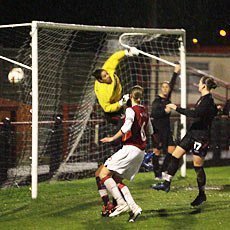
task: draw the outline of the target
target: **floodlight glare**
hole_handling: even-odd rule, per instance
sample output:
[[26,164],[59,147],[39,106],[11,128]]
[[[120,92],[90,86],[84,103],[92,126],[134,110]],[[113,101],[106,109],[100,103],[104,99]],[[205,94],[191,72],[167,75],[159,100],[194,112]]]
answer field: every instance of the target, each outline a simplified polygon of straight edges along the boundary
[[194,38],[192,40],[193,44],[197,44],[198,43],[198,39]]
[[227,34],[225,30],[221,29],[219,32],[220,36],[224,36],[223,37],[227,35],[225,34]]

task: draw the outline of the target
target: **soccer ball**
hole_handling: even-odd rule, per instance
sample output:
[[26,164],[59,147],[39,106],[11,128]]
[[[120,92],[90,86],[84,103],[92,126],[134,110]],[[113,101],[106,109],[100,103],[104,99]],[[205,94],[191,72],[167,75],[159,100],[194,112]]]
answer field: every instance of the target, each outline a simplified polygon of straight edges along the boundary
[[24,77],[24,73],[22,69],[20,68],[14,68],[9,72],[8,77],[9,82],[15,84],[13,83],[17,83],[21,82]]

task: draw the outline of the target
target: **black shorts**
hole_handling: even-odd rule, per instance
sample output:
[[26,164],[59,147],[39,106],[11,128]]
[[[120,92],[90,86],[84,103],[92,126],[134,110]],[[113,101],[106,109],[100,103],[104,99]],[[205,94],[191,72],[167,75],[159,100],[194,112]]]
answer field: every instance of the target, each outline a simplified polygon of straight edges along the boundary
[[153,148],[159,149],[160,150],[162,149],[164,153],[167,153],[168,149],[168,146],[175,146],[175,144],[172,133],[170,130],[169,132],[163,133],[159,132],[155,132],[153,135]]
[[189,130],[177,146],[179,146],[185,150],[187,151],[191,151],[194,155],[197,155],[203,158],[207,155],[208,148],[209,144],[209,135],[208,137],[207,133],[201,132],[194,130],[190,131]]

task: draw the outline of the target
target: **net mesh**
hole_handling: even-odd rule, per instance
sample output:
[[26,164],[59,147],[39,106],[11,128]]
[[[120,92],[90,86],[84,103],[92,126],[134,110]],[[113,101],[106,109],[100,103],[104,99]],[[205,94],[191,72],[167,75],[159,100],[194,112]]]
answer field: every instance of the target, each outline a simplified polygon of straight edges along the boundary
[[[114,53],[124,48],[121,43],[130,46],[134,46],[143,51],[172,62],[179,60],[180,35],[143,34],[123,36],[123,32],[87,31],[64,29],[55,29],[39,28],[38,33],[38,73],[39,107],[38,151],[39,163],[38,171],[39,181],[50,180],[79,178],[91,175],[97,167],[102,162],[119,148],[119,144],[101,144],[99,140],[105,136],[112,135],[117,131],[117,127],[107,122],[103,111],[95,98],[94,89],[95,78],[91,75],[95,69],[101,68],[106,60]],[[7,74],[14,64],[1,60],[2,72],[1,89],[1,111],[0,115],[2,120],[1,127],[1,134],[5,137],[2,144],[6,146],[3,150],[1,147],[2,155],[6,157],[1,160],[2,167],[1,186],[6,187],[26,185],[30,184],[32,138],[31,137],[31,107],[32,103],[31,92],[31,70],[23,68],[25,77],[19,84],[12,84],[7,81]],[[173,67],[141,54],[142,55],[130,57],[124,56],[116,68],[116,73],[120,78],[124,94],[129,93],[131,87],[137,84],[143,86],[145,95],[143,103],[151,111],[151,103],[158,91],[160,82],[170,79],[173,71]],[[30,27],[0,29],[0,50],[3,55],[31,67],[31,44]],[[179,103],[179,85],[175,86],[174,101]],[[10,122],[4,118],[9,116]]]

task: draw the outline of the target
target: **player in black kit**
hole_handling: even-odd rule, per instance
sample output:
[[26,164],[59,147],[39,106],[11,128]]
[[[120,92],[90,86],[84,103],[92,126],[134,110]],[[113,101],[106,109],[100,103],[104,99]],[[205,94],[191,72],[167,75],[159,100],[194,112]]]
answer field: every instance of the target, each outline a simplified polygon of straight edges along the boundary
[[206,177],[203,167],[204,160],[207,153],[207,149],[209,144],[210,134],[211,125],[214,118],[217,114],[217,108],[210,92],[211,90],[216,88],[217,86],[213,79],[209,77],[204,76],[200,79],[199,86],[199,92],[201,93],[201,97],[197,102],[194,109],[185,109],[178,107],[174,104],[169,104],[166,106],[186,116],[194,118],[194,121],[184,137],[182,139],[172,154],[172,156],[167,170],[168,172],[165,176],[165,181],[152,186],[153,189],[166,191],[167,193],[170,189],[170,185],[172,177],[176,174],[179,166],[179,160],[184,154],[190,150],[193,152],[193,163],[194,167],[197,177],[197,181],[199,193],[195,200],[190,204],[193,206],[197,206],[203,203],[206,199],[205,191]]
[[[180,70],[180,65],[178,64],[174,67],[174,71],[170,82],[165,81],[161,85],[161,94],[157,95],[155,99],[152,103],[152,108],[151,115],[152,123],[154,131],[153,140],[153,148],[154,154],[152,160],[153,166],[153,170],[155,175],[155,179],[157,180],[162,178],[162,173],[167,169],[168,163],[171,157],[172,152],[175,150],[175,145],[172,134],[170,126],[170,113],[171,109],[165,106],[170,103],[171,103],[170,99],[178,74]],[[165,156],[161,169],[159,163],[159,157],[162,151]]]

